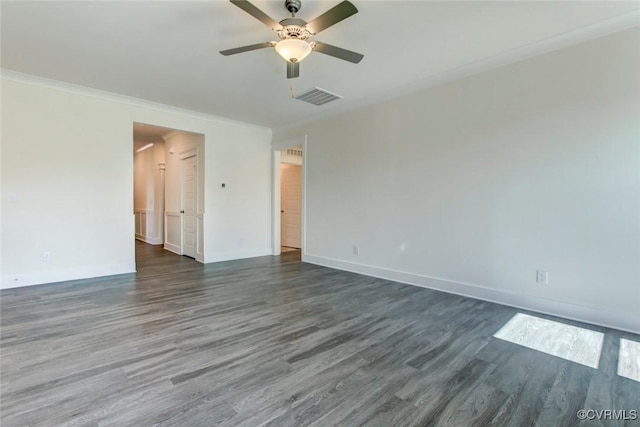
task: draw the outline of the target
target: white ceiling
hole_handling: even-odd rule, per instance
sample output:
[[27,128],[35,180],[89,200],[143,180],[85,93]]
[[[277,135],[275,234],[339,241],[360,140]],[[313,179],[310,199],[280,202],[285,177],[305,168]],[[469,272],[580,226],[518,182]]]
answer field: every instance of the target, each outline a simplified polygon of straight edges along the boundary
[[[275,34],[260,22],[227,1],[123,1],[119,2],[61,1],[5,1],[1,2],[2,69],[25,73],[274,128],[279,128],[393,96],[407,90],[462,76],[539,52],[639,24],[640,2],[592,2],[386,1],[352,0],[360,12],[317,35],[315,39],[365,54],[363,61],[356,65],[314,52],[300,64],[301,78],[290,80],[285,79],[285,63],[271,48],[225,57],[218,50],[277,39]],[[318,107],[290,99],[290,82],[297,93],[316,86],[343,95],[344,99]],[[298,17],[309,21],[340,1],[303,1]],[[253,0],[254,4],[278,21],[288,16],[283,1]]]
[[164,138],[168,135],[177,132],[187,133],[182,131],[178,131],[174,129],[139,123],[133,123],[133,138],[136,146],[133,148],[137,149],[141,146],[151,142],[159,142],[164,141]]

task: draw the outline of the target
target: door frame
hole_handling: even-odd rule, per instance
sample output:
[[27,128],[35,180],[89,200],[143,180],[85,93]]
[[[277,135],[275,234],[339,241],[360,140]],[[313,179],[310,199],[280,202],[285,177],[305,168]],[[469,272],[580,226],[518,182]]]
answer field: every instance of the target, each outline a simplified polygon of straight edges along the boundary
[[301,172],[301,252],[303,261],[306,254],[306,169],[308,153],[307,150],[307,135],[302,136],[278,142],[272,142],[271,146],[272,156],[272,251],[274,256],[281,255],[281,178],[280,174],[281,156],[280,150],[291,148],[301,145],[303,153],[302,159]]

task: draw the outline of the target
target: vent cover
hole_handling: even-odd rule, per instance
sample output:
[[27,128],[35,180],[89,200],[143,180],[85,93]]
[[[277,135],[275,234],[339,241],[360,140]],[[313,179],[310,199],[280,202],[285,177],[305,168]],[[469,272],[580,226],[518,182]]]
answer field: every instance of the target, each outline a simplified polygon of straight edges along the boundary
[[342,96],[338,95],[317,87],[306,91],[296,96],[295,99],[297,99],[318,106],[322,105],[335,100],[343,98]]
[[302,157],[303,153],[301,149],[287,149],[286,152],[287,155],[292,156],[298,157]]

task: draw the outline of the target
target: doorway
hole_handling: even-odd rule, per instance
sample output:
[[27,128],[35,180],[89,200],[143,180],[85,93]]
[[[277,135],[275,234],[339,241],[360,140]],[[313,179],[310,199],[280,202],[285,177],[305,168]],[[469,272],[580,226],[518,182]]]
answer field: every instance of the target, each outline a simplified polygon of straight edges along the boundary
[[284,252],[298,251],[303,259],[305,251],[305,210],[306,204],[305,187],[306,137],[272,144],[273,172],[273,185],[272,192],[273,209],[272,238],[274,255],[279,255]]
[[[134,123],[134,193],[135,239],[150,245],[157,245],[166,251],[190,257],[200,262],[204,262],[204,143],[204,135],[147,124]],[[147,253],[158,253],[156,250]]]
[[168,129],[134,123],[133,138],[134,182],[134,197],[135,239],[151,245],[161,245],[164,240],[164,204],[165,182],[165,150],[163,134],[167,133]]
[[281,251],[285,252],[291,249],[301,249],[301,234],[302,184],[301,165],[281,163]]

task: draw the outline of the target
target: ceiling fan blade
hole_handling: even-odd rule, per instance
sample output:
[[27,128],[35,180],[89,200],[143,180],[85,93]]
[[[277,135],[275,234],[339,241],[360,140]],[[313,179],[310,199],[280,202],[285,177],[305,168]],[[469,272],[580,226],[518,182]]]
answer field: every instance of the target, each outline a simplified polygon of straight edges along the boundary
[[230,0],[230,2],[262,22],[273,30],[280,29],[282,26],[276,21],[271,18],[262,11],[248,1],[246,0]]
[[334,46],[330,45],[320,42],[315,42],[314,51],[315,51],[357,64],[363,59],[364,55],[351,51]]
[[287,61],[287,79],[290,79],[299,77],[299,62],[292,63]]
[[275,44],[272,42],[266,42],[264,43],[254,44],[226,50],[220,51],[221,55],[227,56],[236,54],[250,51],[270,47],[271,47]]
[[351,3],[345,0],[331,9],[311,21],[307,24],[307,28],[311,33],[316,34],[358,12],[358,9]]

